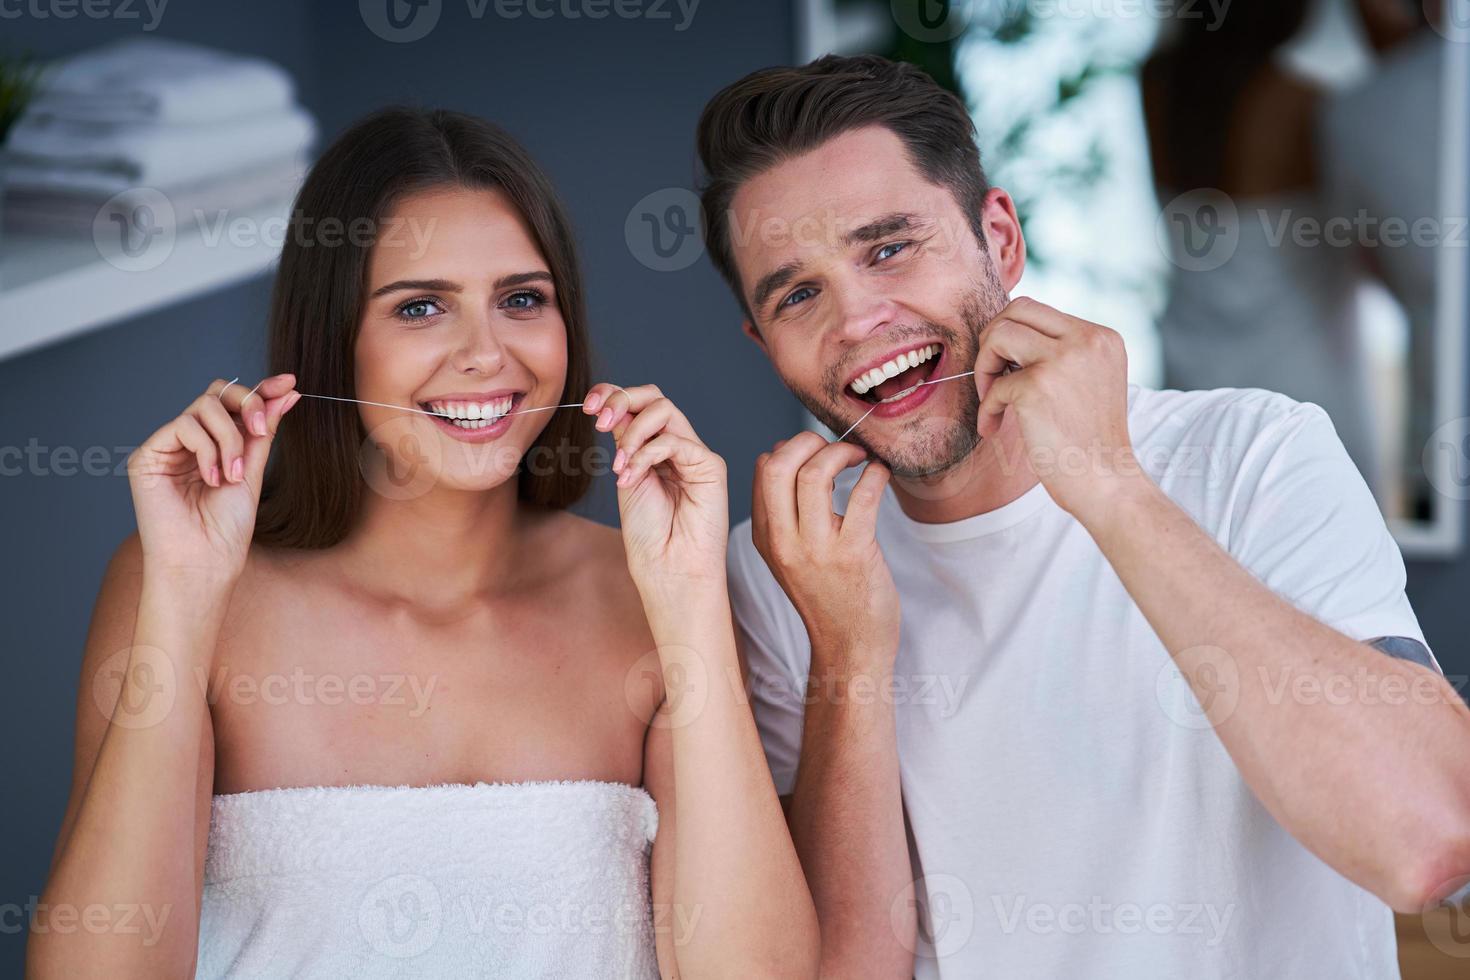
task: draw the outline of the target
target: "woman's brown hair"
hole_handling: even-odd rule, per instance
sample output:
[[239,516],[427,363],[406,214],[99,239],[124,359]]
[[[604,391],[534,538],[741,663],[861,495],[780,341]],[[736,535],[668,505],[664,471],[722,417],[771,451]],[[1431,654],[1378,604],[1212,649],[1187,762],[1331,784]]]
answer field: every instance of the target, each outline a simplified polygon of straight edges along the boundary
[[[498,126],[463,113],[395,107],[378,111],[351,126],[322,154],[297,195],[274,286],[269,321],[269,371],[296,374],[298,391],[354,398],[354,350],[364,305],[372,237],[360,229],[380,230],[396,202],[409,194],[443,186],[500,190],[518,207],[550,269],[567,336],[567,375],[558,403],[581,397],[590,385],[590,358],[581,274],[570,225],[548,179],[521,146]],[[358,519],[366,484],[359,468],[359,452],[366,437],[356,405],[317,400],[282,421],[264,483],[255,529],[256,542],[287,548],[326,548],[343,540]],[[523,466],[517,476],[519,499],[548,508],[566,508],[585,494],[592,476],[585,466],[558,467],[548,473]],[[582,459],[594,440],[591,418],[579,412],[556,412],[528,454],[547,446],[557,459]]]

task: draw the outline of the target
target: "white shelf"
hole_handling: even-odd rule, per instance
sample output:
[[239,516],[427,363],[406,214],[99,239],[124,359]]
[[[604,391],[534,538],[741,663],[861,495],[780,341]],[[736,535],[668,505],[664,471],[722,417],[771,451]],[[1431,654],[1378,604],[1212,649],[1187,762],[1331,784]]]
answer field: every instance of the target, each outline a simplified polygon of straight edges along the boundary
[[108,260],[90,233],[43,234],[6,230],[0,237],[0,359],[9,358],[255,277],[269,270],[277,259],[291,205],[289,198],[225,215],[223,220],[183,221],[175,234],[142,262],[153,266],[145,269],[128,268],[127,258]]

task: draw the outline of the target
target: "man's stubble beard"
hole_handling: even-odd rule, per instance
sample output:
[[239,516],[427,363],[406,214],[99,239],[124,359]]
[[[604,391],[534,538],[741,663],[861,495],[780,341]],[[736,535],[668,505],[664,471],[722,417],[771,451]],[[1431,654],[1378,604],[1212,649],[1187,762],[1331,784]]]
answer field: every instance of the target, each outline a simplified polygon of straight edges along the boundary
[[[880,421],[890,430],[877,444],[866,438],[863,429],[874,420],[869,417],[846,437],[885,465],[900,479],[921,480],[941,475],[968,460],[980,441],[977,430],[979,400],[973,377],[965,377],[942,383],[958,387],[959,403],[952,417],[920,410],[897,425]],[[949,356],[943,377],[974,369],[980,332],[1005,306],[1009,298],[988,261],[984,263],[984,279],[961,297],[959,305],[959,330],[928,321],[892,331],[885,339],[897,343],[911,337],[916,340],[939,338]],[[787,385],[812,415],[835,433],[845,432],[858,418],[842,393],[844,380],[837,365],[827,370],[822,387],[834,395],[821,400],[812,393]],[[831,399],[837,399],[846,415],[839,414]]]

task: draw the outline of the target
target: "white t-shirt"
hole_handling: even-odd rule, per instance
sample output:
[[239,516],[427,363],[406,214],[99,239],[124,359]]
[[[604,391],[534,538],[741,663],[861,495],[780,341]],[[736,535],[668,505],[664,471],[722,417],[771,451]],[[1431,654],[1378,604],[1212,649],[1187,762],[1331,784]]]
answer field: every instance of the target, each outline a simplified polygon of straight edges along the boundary
[[[903,796],[921,905],[916,977],[925,978],[1334,978],[1398,977],[1392,910],[1307,851],[1268,814],[1243,781],[1167,652],[1088,533],[1039,486],[992,512],[948,524],[918,524],[904,515],[890,490],[880,510],[877,536],[902,598],[901,638],[893,688],[852,695],[894,698]],[[1261,390],[1159,391],[1129,388],[1129,425],[1136,456],[1162,489],[1256,577],[1299,607],[1352,638],[1424,638],[1404,592],[1405,566],[1373,500],[1321,408]],[[754,548],[748,521],[733,530],[730,562],[733,609],[747,639],[756,717],[779,794],[791,793],[798,764],[810,651],[803,624]],[[836,509],[842,512],[856,472],[841,480]],[[1287,685],[1285,697],[1312,696]]]

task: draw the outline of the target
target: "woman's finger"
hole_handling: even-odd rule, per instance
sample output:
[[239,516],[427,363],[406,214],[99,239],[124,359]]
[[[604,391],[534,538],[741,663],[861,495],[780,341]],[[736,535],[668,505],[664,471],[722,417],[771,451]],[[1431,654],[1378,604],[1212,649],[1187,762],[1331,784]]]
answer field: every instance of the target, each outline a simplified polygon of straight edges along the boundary
[[203,481],[213,487],[219,487],[222,483],[217,445],[214,440],[194,415],[186,414],[176,419],[168,428],[171,434],[177,441],[181,448],[193,454]]
[[663,433],[643,446],[627,459],[623,472],[618,475],[617,486],[623,488],[636,486],[650,468],[669,461],[680,469],[694,467],[706,461],[710,454],[708,449],[702,444],[671,433]]
[[299,392],[292,391],[283,396],[267,400],[265,410],[267,435],[251,437],[245,451],[245,480],[258,493],[263,484],[263,477],[272,442],[281,420],[302,398]]
[[235,416],[222,404],[220,399],[206,395],[196,400],[189,413],[199,421],[218,447],[221,471],[229,482],[239,482],[243,476],[243,459],[245,443]]
[[626,389],[619,389],[609,394],[599,412],[595,428],[601,431],[612,431],[627,414],[640,412],[655,400],[663,397],[662,392],[654,385],[649,384]]
[[268,435],[269,421],[266,415],[266,405],[271,399],[283,397],[295,387],[295,376],[289,372],[266,378],[252,389],[236,382],[216,393],[218,400],[230,411],[236,414],[244,421],[247,431],[257,436]]
[[[667,429],[675,410],[673,404],[667,399],[659,399],[637,414],[627,418],[614,434],[618,449],[613,465],[614,472],[620,471],[623,462],[651,439]],[[675,433],[686,437],[687,433]]]

